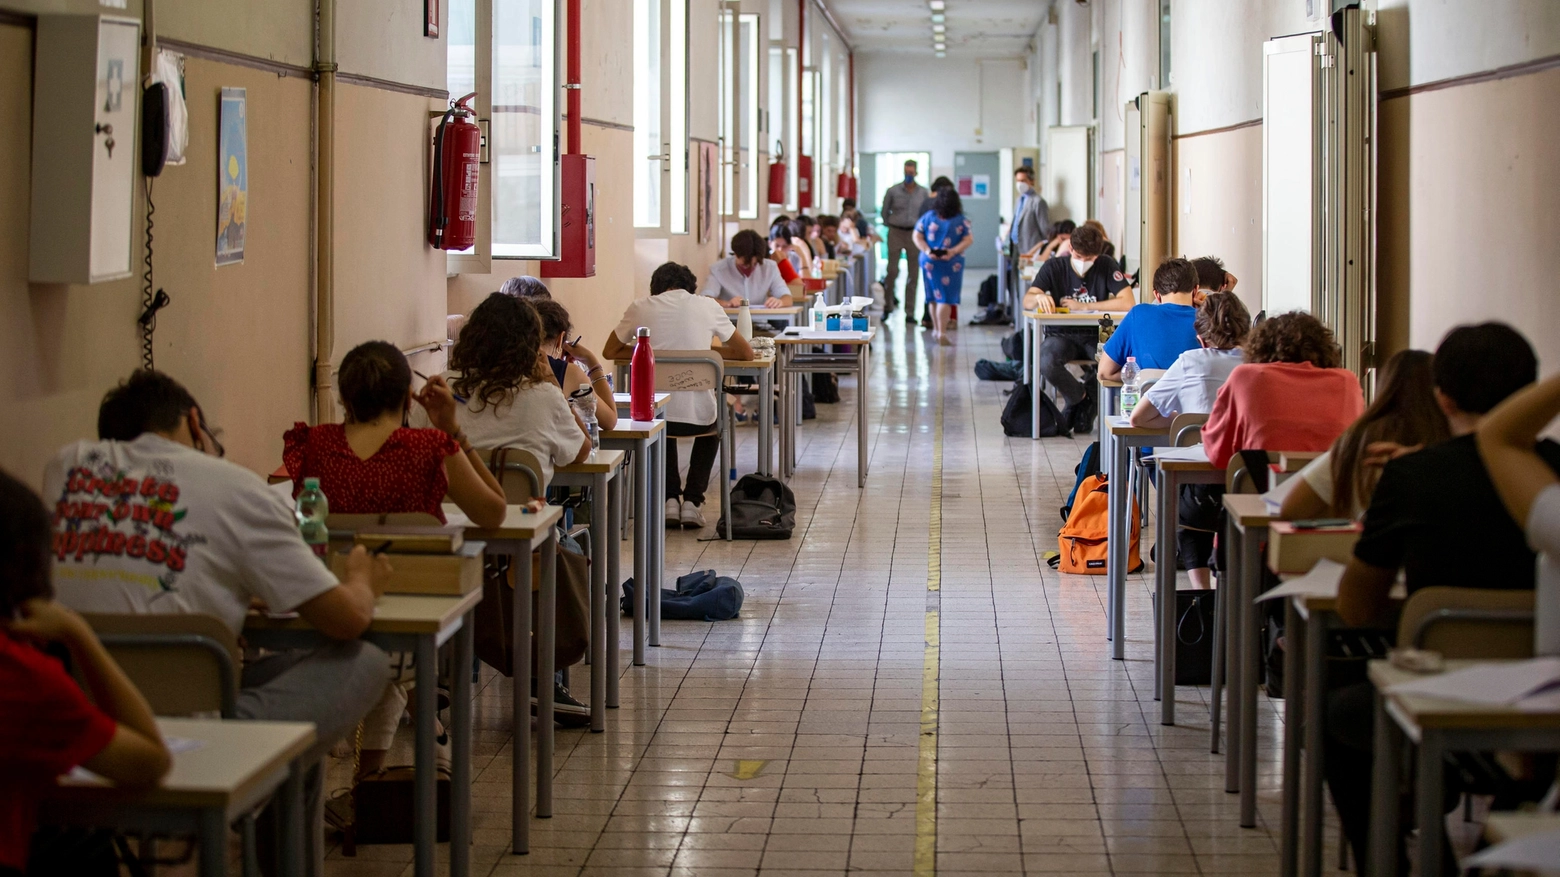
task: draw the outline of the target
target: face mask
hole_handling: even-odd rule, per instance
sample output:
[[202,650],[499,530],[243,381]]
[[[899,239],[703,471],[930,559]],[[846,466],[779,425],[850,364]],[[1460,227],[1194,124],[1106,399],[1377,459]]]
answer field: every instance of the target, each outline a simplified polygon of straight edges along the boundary
[[1093,265],[1095,260],[1093,259],[1084,260],[1075,256],[1070,259],[1072,268],[1080,277],[1086,275]]
[[744,265],[742,261],[737,261],[735,264],[740,274],[745,277],[750,276],[756,267],[756,263]]
[[914,185],[915,181],[915,175],[907,173],[904,178],[906,185]]
[[1032,193],[1032,187],[1028,182],[1020,181],[1017,184],[1017,191],[1022,195],[1026,195]]

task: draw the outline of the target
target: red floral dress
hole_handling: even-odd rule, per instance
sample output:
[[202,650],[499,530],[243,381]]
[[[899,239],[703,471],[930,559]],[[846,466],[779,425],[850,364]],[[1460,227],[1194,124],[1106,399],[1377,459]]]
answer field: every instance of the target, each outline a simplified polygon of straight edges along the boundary
[[306,478],[318,478],[332,512],[351,514],[375,514],[425,512],[445,521],[441,505],[447,493],[448,477],[443,465],[446,458],[461,452],[455,439],[439,429],[398,428],[379,449],[366,460],[359,458],[347,442],[342,424],[329,424],[313,427],[300,422],[284,434],[284,464],[298,494]]

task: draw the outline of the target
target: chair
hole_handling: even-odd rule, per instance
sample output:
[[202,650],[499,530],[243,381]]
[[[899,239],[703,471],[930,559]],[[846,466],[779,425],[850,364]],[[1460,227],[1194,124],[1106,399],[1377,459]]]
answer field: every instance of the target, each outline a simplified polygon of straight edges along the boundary
[[[656,392],[714,391],[718,396],[723,390],[725,381],[724,362],[720,354],[712,350],[656,350],[655,355]],[[730,513],[731,499],[731,481],[729,477],[729,414],[719,398],[718,415],[710,431],[694,436],[678,436],[676,438],[714,436],[719,439],[719,478],[723,516],[726,520],[725,539],[730,542],[733,538],[733,521]],[[658,473],[651,473],[651,477],[658,477]],[[760,416],[769,414],[765,410]]]
[[1534,591],[1528,590],[1443,587],[1427,587],[1414,592],[1404,604],[1398,627],[1398,643],[1439,652],[1447,659],[1522,659],[1533,657]]
[[1175,416],[1170,425],[1171,444],[1175,447],[1189,447],[1200,443],[1202,426],[1207,422],[1209,415],[1205,413],[1199,414],[1183,413]]
[[[518,448],[479,449],[477,454],[487,461],[490,470],[503,488],[508,503],[523,505],[535,497],[543,496],[547,486],[542,484],[539,477],[542,467],[532,452]],[[587,557],[592,556],[592,535],[587,525],[578,524],[565,531],[565,535],[580,541]],[[511,484],[516,479],[524,479],[524,488],[530,492],[516,493]],[[592,501],[605,502],[605,497],[592,497]]]

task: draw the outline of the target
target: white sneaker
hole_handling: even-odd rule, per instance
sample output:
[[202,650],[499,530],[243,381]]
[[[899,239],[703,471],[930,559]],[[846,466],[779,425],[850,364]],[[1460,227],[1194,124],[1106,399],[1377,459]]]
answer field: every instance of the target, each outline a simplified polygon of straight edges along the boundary
[[676,529],[680,527],[683,519],[683,502],[678,498],[668,498],[665,502],[664,512],[665,526],[669,529]]
[[685,502],[682,507],[681,514],[681,523],[683,528],[701,530],[706,527],[706,520],[699,505],[689,502]]

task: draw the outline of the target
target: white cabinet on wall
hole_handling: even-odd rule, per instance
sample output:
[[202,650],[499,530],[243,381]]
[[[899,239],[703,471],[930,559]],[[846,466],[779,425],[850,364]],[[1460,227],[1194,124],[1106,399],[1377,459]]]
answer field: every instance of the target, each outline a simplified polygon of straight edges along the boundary
[[40,15],[37,24],[34,81],[29,281],[41,283],[96,283],[130,276],[133,194],[137,142],[139,23],[134,20],[92,15]]

